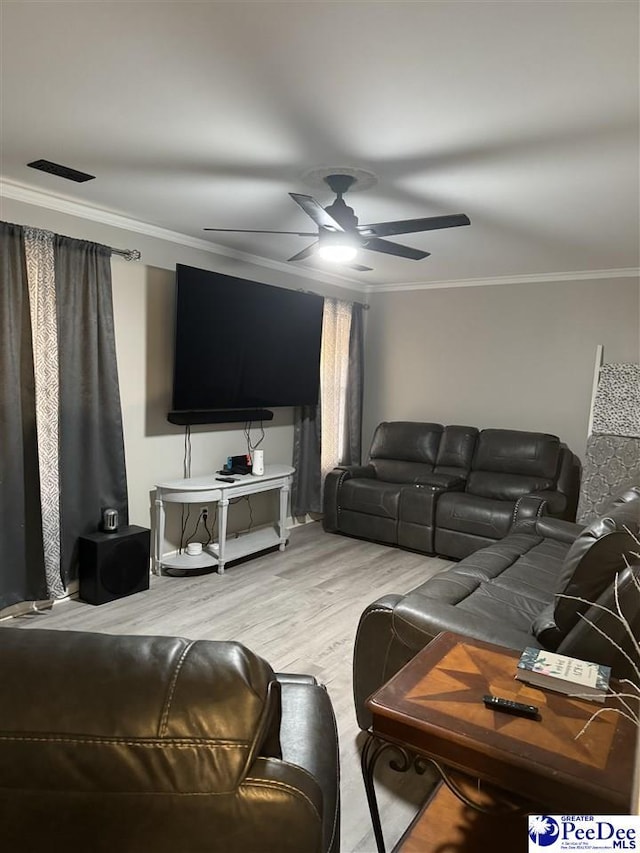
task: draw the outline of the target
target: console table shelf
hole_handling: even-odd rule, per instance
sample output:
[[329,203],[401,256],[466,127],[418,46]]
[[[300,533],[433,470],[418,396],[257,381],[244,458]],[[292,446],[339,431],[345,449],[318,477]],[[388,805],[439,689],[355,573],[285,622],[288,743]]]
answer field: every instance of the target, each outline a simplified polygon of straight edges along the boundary
[[[162,569],[199,570],[217,567],[218,573],[222,574],[226,563],[277,546],[283,551],[288,539],[287,518],[289,494],[294,470],[291,466],[279,465],[266,465],[263,475],[258,476],[250,474],[237,476],[231,483],[218,480],[214,475],[164,482],[156,485],[154,536],[154,574],[161,575]],[[204,549],[201,555],[192,556],[185,553],[164,556],[165,524],[165,503],[210,503],[218,503],[218,541]],[[228,507],[232,499],[275,490],[279,490],[279,519],[275,526],[240,534],[237,538],[228,539],[227,529]]]
[[[284,548],[279,532],[274,528],[265,528],[259,530],[243,533],[236,538],[227,538],[226,542],[225,557],[226,562],[230,562],[234,560],[240,559],[253,553],[278,546],[282,551]],[[218,549],[218,544],[213,544],[212,549],[217,561]]]

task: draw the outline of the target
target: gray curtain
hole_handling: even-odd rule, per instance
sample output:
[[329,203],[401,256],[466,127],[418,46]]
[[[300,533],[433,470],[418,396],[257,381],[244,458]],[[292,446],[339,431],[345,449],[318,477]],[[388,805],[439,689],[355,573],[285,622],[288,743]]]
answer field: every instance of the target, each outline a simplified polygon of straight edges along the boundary
[[36,435],[35,392],[29,301],[23,233],[19,226],[0,222],[0,537],[0,611],[26,600],[47,599],[47,588],[44,565]]
[[128,523],[127,487],[113,315],[110,248],[57,235],[55,242],[55,278],[59,335],[60,399],[59,423],[61,509],[61,573],[65,585],[77,576],[77,536],[98,530],[103,506],[117,508],[122,525]]
[[305,406],[294,409],[294,432],[293,465],[295,469],[292,487],[292,513],[295,518],[310,513],[318,513],[322,511],[321,500],[321,419],[320,406]]
[[0,611],[23,602],[41,601],[62,596],[69,581],[77,578],[77,536],[97,530],[103,505],[115,506],[126,524],[128,512],[121,415],[116,365],[111,288],[110,248],[0,222],[1,252],[0,378],[2,382],[0,414],[1,443],[0,506],[3,521],[0,537]]
[[354,303],[352,310],[349,346],[348,381],[346,393],[346,406],[344,456],[341,464],[350,465],[361,465],[362,426],[364,371],[363,317],[364,309],[362,304]]

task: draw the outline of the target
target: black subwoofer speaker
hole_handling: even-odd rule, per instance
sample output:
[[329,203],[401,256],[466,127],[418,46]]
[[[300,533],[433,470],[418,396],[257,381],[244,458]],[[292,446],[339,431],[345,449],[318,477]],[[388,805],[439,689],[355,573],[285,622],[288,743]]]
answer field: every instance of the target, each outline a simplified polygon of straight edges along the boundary
[[149,588],[150,558],[150,530],[132,525],[122,528],[114,533],[97,532],[79,538],[79,598],[88,603],[97,605],[109,602]]

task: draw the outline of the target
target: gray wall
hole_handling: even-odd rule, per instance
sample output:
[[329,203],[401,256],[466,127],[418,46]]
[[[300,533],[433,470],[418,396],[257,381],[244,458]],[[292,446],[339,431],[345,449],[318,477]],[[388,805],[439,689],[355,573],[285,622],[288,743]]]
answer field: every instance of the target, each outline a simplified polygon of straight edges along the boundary
[[598,280],[464,287],[381,293],[371,295],[367,335],[364,444],[367,448],[374,428],[382,420],[418,420],[542,431],[559,435],[579,456],[583,455],[586,440],[596,348],[598,344],[604,345],[605,362],[640,360],[640,286],[637,278]]

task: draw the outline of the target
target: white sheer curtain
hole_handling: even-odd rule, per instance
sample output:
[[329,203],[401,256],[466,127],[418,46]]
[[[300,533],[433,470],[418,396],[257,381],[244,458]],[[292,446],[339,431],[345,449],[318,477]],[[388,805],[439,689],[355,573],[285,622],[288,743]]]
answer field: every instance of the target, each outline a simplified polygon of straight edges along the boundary
[[349,368],[349,347],[352,312],[352,304],[336,299],[325,299],[324,305],[320,387],[322,436],[321,449],[321,475],[323,483],[327,473],[343,461],[346,432],[348,368]]
[[296,517],[322,512],[323,485],[326,474],[339,464],[360,464],[363,374],[362,353],[363,347],[362,306],[326,297],[324,302],[321,358],[320,401],[318,406],[297,408],[295,418],[293,463],[295,470],[292,492],[292,511]]

